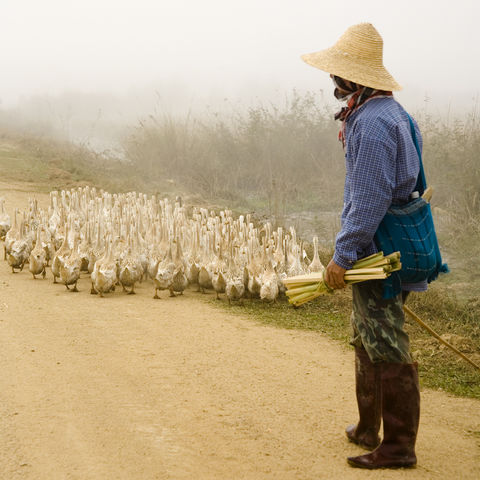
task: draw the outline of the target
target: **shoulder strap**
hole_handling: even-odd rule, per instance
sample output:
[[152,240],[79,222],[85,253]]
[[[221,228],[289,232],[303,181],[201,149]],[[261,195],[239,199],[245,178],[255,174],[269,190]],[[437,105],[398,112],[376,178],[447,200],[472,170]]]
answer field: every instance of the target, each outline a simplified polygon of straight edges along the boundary
[[426,180],[424,171],[423,166],[422,157],[420,149],[417,138],[414,124],[412,119],[408,113],[407,114],[410,123],[411,133],[419,159],[419,165],[420,167],[415,188],[415,191],[418,191],[421,197],[426,189]]

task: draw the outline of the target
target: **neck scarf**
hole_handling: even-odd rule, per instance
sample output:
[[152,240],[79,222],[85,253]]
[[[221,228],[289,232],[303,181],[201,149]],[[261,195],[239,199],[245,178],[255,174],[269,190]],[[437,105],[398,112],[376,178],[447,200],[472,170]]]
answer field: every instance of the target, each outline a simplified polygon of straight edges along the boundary
[[360,85],[337,76],[332,77],[335,87],[334,96],[341,101],[347,101],[347,106],[343,107],[334,116],[335,120],[342,120],[342,125],[339,134],[339,138],[345,149],[345,128],[346,120],[361,106],[373,98],[380,97],[392,96],[392,92],[388,91],[378,90]]

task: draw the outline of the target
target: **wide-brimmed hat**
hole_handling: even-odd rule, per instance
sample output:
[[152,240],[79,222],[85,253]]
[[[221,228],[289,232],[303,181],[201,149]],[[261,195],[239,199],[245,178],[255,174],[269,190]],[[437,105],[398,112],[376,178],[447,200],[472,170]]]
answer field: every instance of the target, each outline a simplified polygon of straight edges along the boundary
[[302,55],[302,59],[307,63],[326,72],[367,87],[386,91],[401,90],[401,87],[383,65],[383,39],[371,23],[360,23],[349,28],[332,47],[318,52]]

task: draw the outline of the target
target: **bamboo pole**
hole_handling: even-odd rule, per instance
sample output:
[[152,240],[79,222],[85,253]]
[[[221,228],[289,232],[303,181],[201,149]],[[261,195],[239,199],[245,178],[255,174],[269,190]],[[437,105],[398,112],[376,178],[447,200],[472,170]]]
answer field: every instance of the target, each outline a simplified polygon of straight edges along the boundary
[[445,340],[428,325],[424,322],[408,307],[404,305],[403,308],[405,312],[409,315],[421,326],[426,330],[433,336],[442,343],[448,347],[452,350],[478,370],[480,371],[480,366],[478,365],[465,355],[461,352],[455,347]]

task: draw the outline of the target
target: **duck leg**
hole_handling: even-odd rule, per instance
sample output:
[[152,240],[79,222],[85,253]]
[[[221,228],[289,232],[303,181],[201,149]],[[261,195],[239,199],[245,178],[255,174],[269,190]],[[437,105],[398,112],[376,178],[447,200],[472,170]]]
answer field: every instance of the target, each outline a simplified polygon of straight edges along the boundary
[[72,291],[73,292],[79,292],[79,290],[77,288],[77,282],[75,282],[74,287]]
[[133,285],[130,292],[127,293],[130,295],[132,295],[136,293],[134,290],[135,285],[133,283]]
[[176,297],[176,296],[172,288],[169,289],[170,293],[170,297]]
[[156,299],[160,299],[160,297],[158,295],[158,290],[159,289],[155,288],[155,294],[153,298]]

